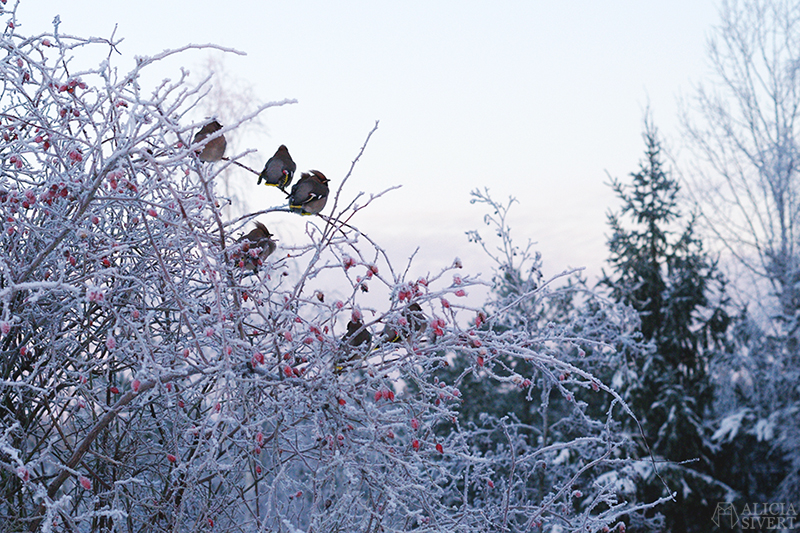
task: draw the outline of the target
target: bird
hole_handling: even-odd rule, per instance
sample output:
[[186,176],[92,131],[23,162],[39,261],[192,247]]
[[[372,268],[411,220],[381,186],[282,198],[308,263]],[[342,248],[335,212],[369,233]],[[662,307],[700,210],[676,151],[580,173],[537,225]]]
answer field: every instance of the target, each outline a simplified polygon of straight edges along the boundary
[[269,186],[276,186],[283,191],[291,182],[297,166],[291,157],[285,145],[281,145],[270,159],[266,163],[264,168],[260,174],[258,180],[257,185],[261,184],[262,180]]
[[303,173],[299,181],[294,185],[288,198],[290,210],[303,215],[314,215],[320,213],[326,204],[329,193],[328,183],[329,181],[322,173],[316,170],[311,170],[310,173]]
[[237,242],[242,244],[240,250],[234,253],[234,259],[246,270],[256,272],[264,260],[276,250],[276,241],[272,239],[273,235],[269,232],[267,228],[263,223],[256,221],[255,224],[256,228],[239,238]]
[[[203,148],[199,152],[198,156],[201,161],[209,162],[213,162],[221,160],[224,154],[226,148],[227,142],[224,135],[220,135],[207,142]],[[193,144],[201,142],[209,136],[222,129],[222,125],[217,120],[213,120],[203,126],[194,137]]]
[[360,311],[354,310],[351,319],[347,325],[347,332],[342,336],[341,341],[343,345],[334,365],[334,373],[339,374],[344,368],[349,363],[367,355],[370,351],[372,336],[370,332],[364,324]]
[[355,318],[350,320],[347,325],[347,332],[342,336],[342,341],[353,347],[359,347],[367,345],[371,342],[371,334],[360,318],[356,319]]
[[401,339],[410,337],[413,333],[419,333],[425,330],[427,326],[427,319],[419,304],[415,302],[408,305],[401,313],[403,319],[405,319],[405,324],[395,323],[390,323],[385,325],[382,335],[383,340],[390,342],[399,342]]

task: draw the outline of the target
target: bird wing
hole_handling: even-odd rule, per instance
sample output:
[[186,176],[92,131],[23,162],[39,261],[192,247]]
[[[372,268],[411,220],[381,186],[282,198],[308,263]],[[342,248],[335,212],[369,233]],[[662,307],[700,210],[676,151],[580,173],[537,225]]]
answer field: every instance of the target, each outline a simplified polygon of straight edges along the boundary
[[309,179],[303,180],[301,179],[292,189],[289,199],[290,206],[295,207],[299,207],[308,202],[311,198],[311,196],[314,192],[313,184]]
[[284,164],[279,158],[273,157],[267,162],[266,171],[268,180],[272,181],[276,181],[280,179],[283,175]]

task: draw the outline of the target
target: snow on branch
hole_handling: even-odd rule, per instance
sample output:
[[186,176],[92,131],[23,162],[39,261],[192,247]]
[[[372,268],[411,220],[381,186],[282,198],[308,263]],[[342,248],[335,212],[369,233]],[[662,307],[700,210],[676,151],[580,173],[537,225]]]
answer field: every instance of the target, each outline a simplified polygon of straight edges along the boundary
[[[71,38],[56,31],[27,38],[17,33],[14,11],[2,15],[7,28],[0,39],[0,213],[0,522],[29,531],[519,531],[558,525],[564,531],[602,530],[653,504],[620,501],[615,493],[590,481],[614,467],[626,440],[612,420],[621,399],[586,368],[580,358],[608,352],[627,334],[625,317],[608,308],[549,327],[533,327],[546,299],[571,292],[533,276],[519,276],[511,259],[517,254],[501,220],[499,263],[515,287],[481,307],[465,299],[469,288],[490,283],[466,273],[459,259],[424,277],[393,267],[385,250],[354,222],[358,213],[392,190],[350,197],[344,187],[377,127],[370,131],[346,176],[329,177],[336,190],[327,215],[310,216],[299,242],[281,242],[265,254],[268,238],[250,240],[233,233],[265,211],[252,212],[226,225],[220,212],[228,200],[216,190],[220,173],[249,151],[224,159],[203,159],[200,154],[214,142],[271,107],[293,103],[291,99],[270,102],[203,137],[195,135],[202,125],[187,119],[206,94],[207,79],[190,86],[185,72],[150,89],[142,88],[141,73],[172,55],[214,45],[190,45],[138,60],[132,71],[120,76],[114,64],[117,40]],[[580,423],[560,444],[530,438],[540,428],[509,418],[482,417],[480,424],[459,420],[469,400],[459,386],[467,375],[479,376],[486,387],[534,392],[558,391],[563,419]],[[86,48],[105,49],[108,55],[96,68],[74,72],[69,66]],[[362,296],[377,286],[391,295],[386,307],[370,308]],[[599,418],[586,411],[585,392],[610,398]],[[467,361],[460,375],[445,377],[456,361]],[[323,276],[331,291],[317,284]]]

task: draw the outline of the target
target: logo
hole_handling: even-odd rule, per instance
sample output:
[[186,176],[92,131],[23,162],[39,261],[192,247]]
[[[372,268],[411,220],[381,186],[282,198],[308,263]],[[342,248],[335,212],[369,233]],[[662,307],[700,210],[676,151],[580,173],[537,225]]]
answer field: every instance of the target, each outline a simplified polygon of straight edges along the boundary
[[800,526],[800,518],[797,511],[797,507],[791,503],[745,503],[739,509],[731,502],[718,502],[714,513],[711,519],[716,526],[723,529],[733,529],[738,527],[742,530],[755,530],[759,531],[772,530],[781,531],[794,530]]
[[712,518],[713,523],[719,527],[728,527],[732,529],[738,524],[739,520],[738,514],[733,504],[726,502],[718,502]]

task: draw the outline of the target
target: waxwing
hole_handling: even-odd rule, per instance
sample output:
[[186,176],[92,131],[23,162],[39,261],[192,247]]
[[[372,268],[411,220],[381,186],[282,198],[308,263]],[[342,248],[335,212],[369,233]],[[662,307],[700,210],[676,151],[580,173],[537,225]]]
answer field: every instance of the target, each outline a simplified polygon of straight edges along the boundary
[[[209,162],[213,162],[221,160],[225,151],[227,143],[224,135],[219,135],[206,143],[204,147],[199,152],[198,156],[201,161]],[[197,144],[216,132],[222,129],[222,125],[216,120],[215,119],[203,126],[194,137],[193,144]]]
[[261,184],[262,180],[269,186],[276,186],[282,190],[289,186],[293,178],[293,175],[296,169],[296,164],[292,159],[285,145],[281,145],[273,156],[267,162],[264,168],[259,176],[257,184]]
[[303,173],[299,181],[294,185],[288,198],[290,209],[294,212],[304,215],[314,215],[320,213],[326,204],[329,193],[328,180],[321,172],[313,170],[308,173]]
[[355,310],[350,321],[347,323],[347,331],[342,337],[342,346],[334,365],[334,372],[339,375],[348,363],[355,361],[360,358],[364,358],[370,352],[372,337],[370,332],[365,325],[361,317],[360,311]]
[[264,260],[276,250],[276,241],[272,239],[273,235],[268,230],[265,225],[260,222],[255,221],[256,228],[247,234],[239,238],[236,242],[241,243],[241,249],[234,254],[234,258],[245,270],[257,272],[258,268]]
[[371,334],[361,319],[352,319],[347,325],[347,331],[342,338],[342,340],[351,346],[356,347],[367,345],[371,342]]
[[425,330],[427,326],[427,318],[418,303],[411,303],[402,311],[401,315],[406,321],[405,325],[395,322],[389,323],[385,325],[382,336],[383,340],[390,342],[398,342],[403,338],[407,338],[413,334],[421,332]]

